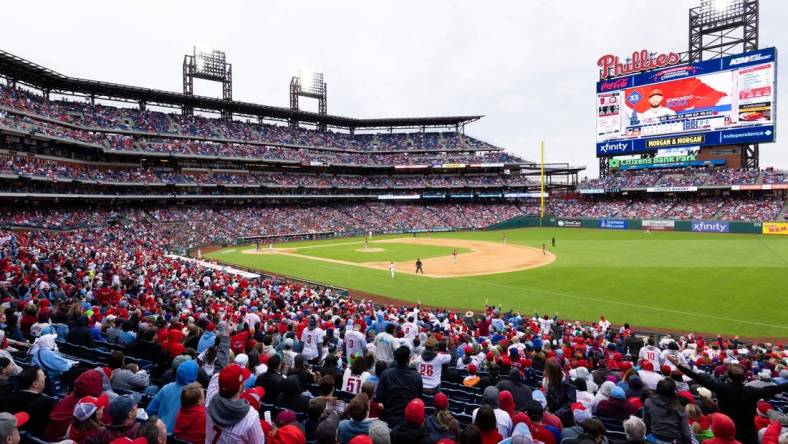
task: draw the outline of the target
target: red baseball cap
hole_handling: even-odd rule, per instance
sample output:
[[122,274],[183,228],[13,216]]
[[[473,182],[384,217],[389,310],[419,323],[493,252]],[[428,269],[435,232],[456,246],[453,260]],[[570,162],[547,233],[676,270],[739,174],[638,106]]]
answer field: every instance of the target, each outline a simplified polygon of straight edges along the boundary
[[219,375],[219,392],[222,397],[229,398],[237,394],[244,380],[243,375],[243,368],[235,364],[232,364],[222,369]]
[[660,89],[653,89],[649,94],[649,98],[652,96],[657,95],[664,96],[663,91]]
[[74,407],[72,415],[80,421],[84,421],[91,417],[98,409],[107,407],[109,403],[108,398],[106,394],[103,394],[98,397],[86,396],[81,398]]

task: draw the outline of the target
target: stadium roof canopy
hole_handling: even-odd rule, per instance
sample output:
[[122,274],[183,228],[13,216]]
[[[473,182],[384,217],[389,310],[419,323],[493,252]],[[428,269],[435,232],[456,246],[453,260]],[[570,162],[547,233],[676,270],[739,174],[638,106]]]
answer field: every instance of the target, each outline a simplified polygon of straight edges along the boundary
[[186,106],[195,109],[219,112],[223,111],[262,118],[285,120],[295,119],[301,122],[346,129],[362,129],[408,127],[460,127],[479,119],[483,115],[464,116],[393,118],[378,118],[362,119],[332,115],[321,115],[317,113],[293,110],[287,108],[200,96],[194,96],[174,92],[71,77],[59,73],[7,52],[0,50],[0,74],[14,80],[49,92],[78,94],[114,100],[123,100],[155,105],[182,107]]

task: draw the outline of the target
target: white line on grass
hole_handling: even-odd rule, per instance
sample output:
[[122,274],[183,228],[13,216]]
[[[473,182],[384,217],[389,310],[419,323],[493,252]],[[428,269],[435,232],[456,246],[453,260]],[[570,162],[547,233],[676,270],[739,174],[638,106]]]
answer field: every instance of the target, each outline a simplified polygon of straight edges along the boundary
[[457,277],[458,279],[480,284],[488,285],[524,291],[531,291],[548,295],[560,296],[565,297],[602,303],[608,303],[637,308],[645,309],[689,316],[694,316],[726,321],[740,323],[744,323],[788,330],[788,326],[782,325],[777,325],[759,322],[728,318],[724,317],[699,313],[690,313],[685,311],[669,309],[657,307],[646,306],[639,304],[635,304],[612,300],[595,298],[545,290],[519,287],[491,282],[480,281],[472,279]]

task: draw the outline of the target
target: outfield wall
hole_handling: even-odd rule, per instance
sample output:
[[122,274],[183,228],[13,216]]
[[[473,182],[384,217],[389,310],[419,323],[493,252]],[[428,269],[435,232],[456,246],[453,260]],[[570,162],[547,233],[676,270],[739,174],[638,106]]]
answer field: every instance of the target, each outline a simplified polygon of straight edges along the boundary
[[783,226],[788,226],[788,224],[774,223],[708,220],[643,219],[609,218],[565,218],[548,215],[542,218],[531,216],[520,216],[491,226],[487,229],[497,230],[536,227],[587,228],[618,230],[682,231],[687,232],[735,233],[758,234],[771,234],[779,230],[773,228],[767,233],[766,227]]

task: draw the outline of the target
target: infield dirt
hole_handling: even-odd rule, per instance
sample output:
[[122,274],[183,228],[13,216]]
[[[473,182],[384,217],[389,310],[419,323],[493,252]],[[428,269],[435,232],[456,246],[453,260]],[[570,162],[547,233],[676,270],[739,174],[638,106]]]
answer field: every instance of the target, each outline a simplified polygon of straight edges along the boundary
[[[414,238],[409,237],[376,241],[377,244],[391,243],[438,246],[467,249],[471,251],[454,257],[450,255],[424,259],[423,264],[424,276],[438,278],[474,276],[513,272],[547,265],[555,261],[556,256],[548,251],[543,253],[541,249],[519,245],[515,245],[498,242],[436,238]],[[389,262],[355,262],[301,255],[291,248],[276,248],[272,250],[264,249],[260,251],[249,249],[241,251],[245,254],[282,254],[335,263],[385,270],[389,270]],[[415,261],[395,262],[395,269],[397,273],[415,274]]]

